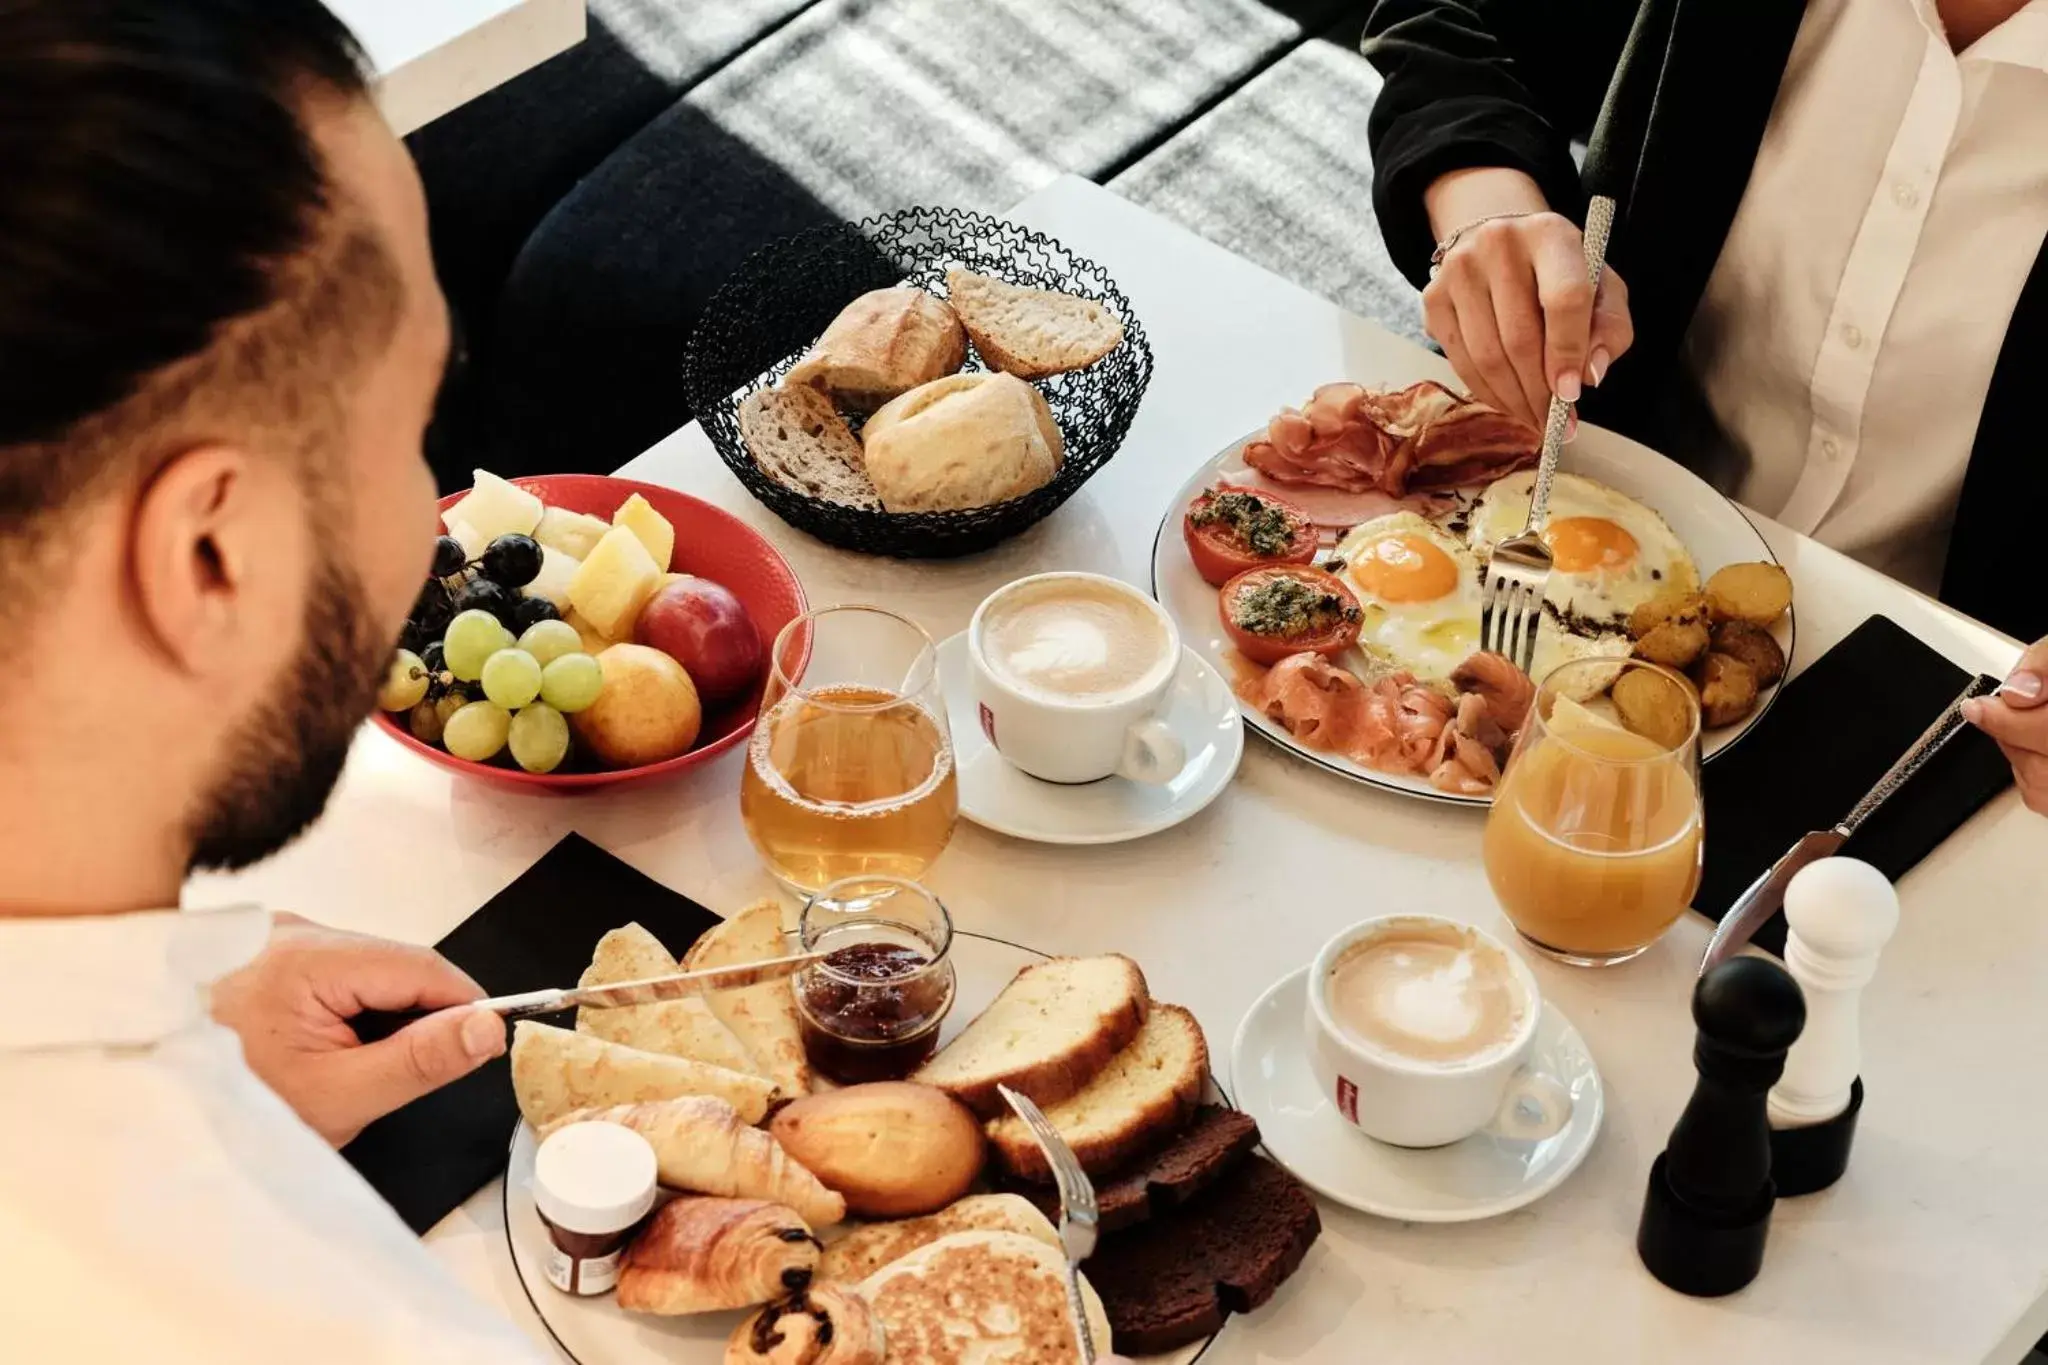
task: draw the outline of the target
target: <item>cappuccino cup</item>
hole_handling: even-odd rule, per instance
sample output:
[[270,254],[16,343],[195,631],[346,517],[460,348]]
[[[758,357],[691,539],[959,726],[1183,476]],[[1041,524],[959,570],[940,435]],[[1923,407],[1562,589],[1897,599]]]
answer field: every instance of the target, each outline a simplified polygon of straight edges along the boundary
[[1119,580],[1087,572],[1054,572],[1022,578],[992,593],[975,611],[968,632],[972,695],[982,731],[1003,759],[1025,773],[1053,783],[1085,784],[1114,774],[1149,784],[1170,781],[1185,766],[1185,748],[1159,717],[1181,662],[1181,643],[1171,618],[1149,597]]
[[1524,962],[1495,938],[1459,922],[1431,915],[1403,914],[1368,920],[1339,934],[1321,949],[1310,968],[1305,1025],[1311,1070],[1342,1118],[1367,1136],[1395,1146],[1422,1148],[1446,1145],[1482,1131],[1504,1138],[1533,1140],[1559,1133],[1570,1119],[1571,1097],[1561,1084],[1528,1069],[1542,1007],[1533,975]]

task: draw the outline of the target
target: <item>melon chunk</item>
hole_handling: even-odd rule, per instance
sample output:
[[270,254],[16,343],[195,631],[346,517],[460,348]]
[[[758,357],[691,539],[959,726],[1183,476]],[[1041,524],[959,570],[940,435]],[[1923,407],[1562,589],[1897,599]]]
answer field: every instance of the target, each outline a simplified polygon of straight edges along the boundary
[[542,568],[534,580],[521,589],[524,596],[542,598],[551,602],[560,613],[570,610],[569,587],[580,565],[579,560],[550,545],[542,545]]
[[448,535],[457,541],[463,549],[465,561],[473,561],[480,557],[488,542],[470,522],[455,515],[453,509],[444,517]]
[[547,507],[532,535],[541,545],[555,549],[579,562],[586,558],[611,528],[602,518],[557,507]]
[[660,571],[668,571],[673,550],[675,535],[672,525],[655,510],[642,495],[635,493],[614,513],[614,525],[628,528],[639,538]]
[[531,534],[542,519],[544,508],[539,497],[487,471],[475,470],[473,491],[448,511],[449,521],[458,518],[469,523],[486,543],[504,534]]
[[563,619],[578,632],[582,651],[595,656],[615,642],[608,639],[572,607],[563,613]]
[[629,639],[640,611],[660,586],[662,571],[636,534],[622,525],[609,531],[583,562],[571,580],[568,591],[570,603],[597,631],[611,639]]

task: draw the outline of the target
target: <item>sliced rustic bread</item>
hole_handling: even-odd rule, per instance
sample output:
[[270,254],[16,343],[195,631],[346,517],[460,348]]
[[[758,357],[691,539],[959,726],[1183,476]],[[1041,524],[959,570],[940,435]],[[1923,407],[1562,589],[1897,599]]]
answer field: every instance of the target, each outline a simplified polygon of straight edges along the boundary
[[1121,344],[1125,332],[1121,320],[1099,303],[1069,294],[1024,287],[962,269],[952,269],[946,276],[951,305],[987,365],[1028,380],[1085,367],[1103,358]]
[[948,1091],[985,1119],[1008,1112],[997,1087],[1006,1084],[1042,1105],[1054,1105],[1083,1089],[1143,1028],[1151,1002],[1138,964],[1120,954],[1081,958],[1054,958],[1025,968],[976,1020],[910,1079]]
[[[1063,1101],[1046,1107],[1046,1115],[1091,1176],[1102,1175],[1165,1143],[1185,1126],[1199,1103],[1208,1080],[1209,1060],[1205,1037],[1193,1015],[1182,1007],[1155,1002],[1143,1029],[1086,1087]],[[1004,1170],[1026,1179],[1051,1181],[1050,1167],[1026,1125],[1012,1114],[991,1121],[986,1128],[995,1159]]]
[[757,390],[741,403],[738,414],[742,438],[758,466],[773,480],[810,496],[862,510],[881,510],[881,500],[866,472],[861,444],[827,396],[812,387],[794,385]]
[[[1203,1105],[1188,1126],[1165,1146],[1111,1175],[1095,1179],[1101,1232],[1115,1232],[1170,1212],[1198,1197],[1249,1155],[1260,1139],[1256,1124],[1247,1114],[1217,1105]],[[1004,1185],[1031,1202],[1048,1220],[1057,1218],[1061,1209],[1056,1187],[1005,1176]]]

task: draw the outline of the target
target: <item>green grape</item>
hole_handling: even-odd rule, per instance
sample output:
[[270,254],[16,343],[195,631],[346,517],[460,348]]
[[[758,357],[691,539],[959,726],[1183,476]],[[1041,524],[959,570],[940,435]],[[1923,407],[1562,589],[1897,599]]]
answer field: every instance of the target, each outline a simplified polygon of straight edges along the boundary
[[540,696],[546,704],[562,712],[576,712],[585,709],[597,700],[604,683],[602,667],[596,658],[586,653],[563,654],[543,669]]
[[551,619],[531,625],[518,638],[517,647],[531,654],[538,663],[544,667],[555,659],[569,653],[581,651],[581,639],[574,627],[559,619]]
[[511,717],[504,709],[488,701],[465,704],[447,719],[443,736],[446,748],[453,756],[476,762],[486,761],[502,750],[508,735]]
[[525,650],[514,647],[497,650],[483,665],[481,680],[486,698],[508,711],[515,711],[531,703],[540,692],[543,674],[540,664]]
[[448,668],[460,681],[473,682],[480,678],[485,664],[492,654],[511,645],[514,641],[508,630],[490,613],[481,609],[472,609],[458,614],[448,625],[443,642],[444,658]]
[[399,649],[395,655],[377,698],[379,708],[388,712],[408,712],[425,697],[429,680],[423,661],[411,650]]
[[569,745],[568,723],[557,710],[542,702],[522,708],[511,720],[508,737],[511,754],[522,769],[535,773],[547,773],[555,769],[565,759]]
[[473,699],[465,690],[451,689],[433,704],[440,723],[440,728],[444,728],[447,721],[454,713]]
[[446,720],[440,710],[441,702],[422,700],[413,707],[409,716],[410,730],[415,737],[427,744],[437,744],[441,740]]

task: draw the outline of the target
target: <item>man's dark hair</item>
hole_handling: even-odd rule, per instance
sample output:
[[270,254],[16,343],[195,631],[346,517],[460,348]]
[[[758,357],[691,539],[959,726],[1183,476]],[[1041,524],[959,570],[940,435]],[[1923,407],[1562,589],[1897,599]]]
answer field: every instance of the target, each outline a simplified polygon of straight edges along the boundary
[[[191,417],[208,422],[208,398],[253,420],[302,420],[305,404],[279,366],[303,361],[308,384],[335,379],[334,331],[390,329],[397,317],[397,274],[374,231],[337,211],[322,156],[306,130],[307,103],[321,95],[359,96],[365,88],[360,54],[350,33],[318,0],[0,0],[0,572],[68,503],[119,468],[136,439]],[[194,440],[240,434],[198,426]]]

